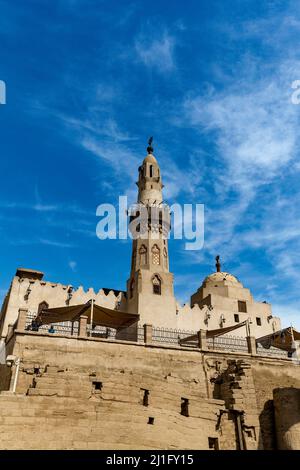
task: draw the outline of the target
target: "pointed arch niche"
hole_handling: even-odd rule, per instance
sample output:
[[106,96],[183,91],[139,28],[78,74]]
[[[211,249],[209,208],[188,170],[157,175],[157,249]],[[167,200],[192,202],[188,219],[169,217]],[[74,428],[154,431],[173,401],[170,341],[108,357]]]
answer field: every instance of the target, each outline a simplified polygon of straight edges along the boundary
[[160,265],[160,250],[157,244],[154,244],[151,251],[152,251],[152,264],[156,265]]
[[38,315],[44,310],[49,308],[49,304],[45,301],[42,301],[38,306]]
[[140,266],[146,265],[147,263],[147,249],[145,245],[144,244],[140,246],[139,253],[139,262]]
[[159,276],[160,275],[155,274],[152,279],[153,293],[153,294],[160,295],[161,295],[161,280]]

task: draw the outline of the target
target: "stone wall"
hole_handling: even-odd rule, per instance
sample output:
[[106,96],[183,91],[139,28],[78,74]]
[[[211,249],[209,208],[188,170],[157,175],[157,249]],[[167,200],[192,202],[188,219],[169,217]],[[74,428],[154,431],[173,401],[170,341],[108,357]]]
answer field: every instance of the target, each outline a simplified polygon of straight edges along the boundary
[[[208,397],[205,375],[200,353],[196,351],[182,351],[175,348],[152,347],[99,340],[83,340],[30,334],[18,334],[13,353],[22,358],[16,395],[1,393],[0,398],[0,448],[103,448],[204,449],[209,447],[208,437],[217,440],[219,447],[230,447],[224,429],[229,430],[231,441],[234,434],[234,425],[227,417],[223,400]],[[225,414],[222,418],[222,424],[217,431],[216,426],[221,409]],[[184,400],[188,400],[187,408],[183,407]]]
[[300,367],[291,361],[260,358],[246,354],[202,351],[197,349],[90,338],[62,337],[45,333],[21,332],[16,331],[8,345],[9,352],[21,358],[16,394],[5,392],[0,393],[0,448],[52,449],[206,449],[210,448],[231,449],[273,449],[277,446],[274,417],[273,388],[300,387]]

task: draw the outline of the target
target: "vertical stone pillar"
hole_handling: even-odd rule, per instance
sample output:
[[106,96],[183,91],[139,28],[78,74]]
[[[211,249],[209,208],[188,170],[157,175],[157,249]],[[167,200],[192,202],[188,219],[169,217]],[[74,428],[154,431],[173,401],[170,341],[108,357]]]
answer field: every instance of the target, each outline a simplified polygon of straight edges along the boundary
[[298,388],[286,387],[288,388],[278,388],[273,390],[273,395],[275,415],[275,422],[278,450],[300,450],[300,409],[299,405],[300,401],[300,389]]
[[152,341],[152,334],[153,326],[149,324],[144,324],[144,342],[147,343],[151,343]]
[[198,347],[201,349],[207,350],[208,348],[207,340],[206,335],[206,330],[199,330],[198,333]]
[[22,308],[20,308],[19,311],[19,315],[18,317],[16,329],[19,330],[23,331],[25,330],[26,322],[28,311],[28,309]]
[[251,355],[255,355],[257,354],[256,341],[255,337],[251,336],[246,336],[248,348],[248,353],[253,354]]
[[14,329],[14,325],[10,324],[8,326],[7,334],[7,338],[11,338],[10,337],[13,333]]
[[17,366],[14,364],[12,364],[11,369],[10,384],[9,391],[12,392],[13,392],[14,386],[15,381],[16,377]]
[[86,337],[87,335],[87,323],[88,317],[85,315],[81,315],[79,321],[79,336]]

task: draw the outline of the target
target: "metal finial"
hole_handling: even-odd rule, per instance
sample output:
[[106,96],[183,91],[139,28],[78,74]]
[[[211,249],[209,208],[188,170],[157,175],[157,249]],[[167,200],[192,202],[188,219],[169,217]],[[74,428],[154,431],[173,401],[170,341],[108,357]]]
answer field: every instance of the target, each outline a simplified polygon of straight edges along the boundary
[[221,268],[220,257],[218,254],[215,259],[216,259],[216,268],[217,272],[221,272]]
[[153,138],[152,136],[149,138],[147,150],[148,154],[152,154],[153,152],[152,141],[153,143]]

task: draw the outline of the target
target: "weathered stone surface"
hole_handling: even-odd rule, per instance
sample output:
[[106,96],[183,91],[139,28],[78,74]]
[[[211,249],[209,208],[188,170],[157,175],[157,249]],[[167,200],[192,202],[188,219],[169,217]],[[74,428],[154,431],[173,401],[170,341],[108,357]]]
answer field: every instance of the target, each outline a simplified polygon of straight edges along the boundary
[[[36,335],[17,334],[13,352],[21,358],[16,394],[4,392],[0,394],[0,449],[7,449],[197,449],[208,449],[215,438],[220,449],[240,449],[274,448],[276,440],[270,438],[275,434],[272,406],[266,414],[266,402],[273,401],[273,388],[289,386],[300,387],[300,368],[291,362],[266,360],[253,357],[241,362],[238,354],[204,353],[200,351],[147,347],[141,344],[134,345],[61,338],[47,338]],[[237,431],[237,419],[241,419],[243,442],[239,442]],[[182,415],[182,399],[188,400],[187,416]],[[40,372],[32,374],[27,373],[36,363],[40,364]],[[145,389],[149,391],[147,407],[144,402]],[[289,445],[297,446],[297,439],[288,439]],[[150,417],[155,419],[153,424],[148,424]]]

